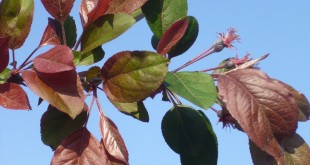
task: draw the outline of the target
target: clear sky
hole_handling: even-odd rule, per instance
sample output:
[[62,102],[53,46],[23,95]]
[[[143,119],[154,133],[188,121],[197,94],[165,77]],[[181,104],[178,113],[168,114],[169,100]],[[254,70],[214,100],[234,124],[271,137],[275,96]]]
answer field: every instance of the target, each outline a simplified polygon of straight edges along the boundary
[[[228,1],[189,0],[189,15],[196,17],[199,22],[200,28],[199,36],[192,48],[183,55],[173,59],[169,69],[172,70],[186,62],[212,45],[217,39],[217,32],[224,32],[230,27],[236,28],[241,38],[241,43],[235,45],[237,49],[227,50],[209,57],[183,70],[201,70],[216,66],[221,60],[234,56],[237,52],[241,57],[249,51],[254,59],[270,52],[269,57],[260,64],[261,70],[267,72],[269,76],[283,81],[293,86],[310,98],[310,88],[309,67],[310,57],[309,52],[310,44],[309,40],[310,36],[309,31],[310,27],[309,10],[310,2],[306,0],[292,1],[246,1],[242,0]],[[170,149],[163,139],[161,131],[161,120],[163,116],[173,105],[160,102],[162,97],[158,96],[154,99],[147,99],[145,104],[150,116],[150,123],[143,123],[120,113],[109,103],[104,95],[99,95],[105,112],[117,125],[124,139],[129,151],[130,165],[176,165],[180,164],[179,156]],[[47,102],[37,107],[38,98],[27,89],[33,111],[17,111],[7,110],[0,107],[0,165],[42,165],[49,164],[53,154],[52,150],[41,142],[40,131],[40,119],[47,107]],[[245,134],[236,130],[229,128],[222,129],[222,124],[217,122],[218,118],[213,111],[205,111],[211,121],[219,143],[218,165],[236,164],[248,165],[252,164],[248,146],[248,139]],[[103,46],[107,57],[124,50],[153,50],[151,46],[150,41],[152,35],[144,18],[122,36]],[[39,0],[35,0],[35,14],[31,32],[23,47],[16,51],[18,62],[23,61],[33,50],[39,42],[47,22],[48,13],[44,10]],[[93,108],[88,127],[93,134],[98,138],[100,137],[98,126],[99,121],[98,112]],[[310,143],[310,129],[309,122],[300,123],[297,132],[303,137],[306,142]],[[81,28],[78,13],[80,1],[76,1],[71,15],[75,16],[80,34]],[[105,60],[95,65],[102,66]],[[81,72],[87,68],[79,68]],[[190,106],[198,108],[188,102]]]

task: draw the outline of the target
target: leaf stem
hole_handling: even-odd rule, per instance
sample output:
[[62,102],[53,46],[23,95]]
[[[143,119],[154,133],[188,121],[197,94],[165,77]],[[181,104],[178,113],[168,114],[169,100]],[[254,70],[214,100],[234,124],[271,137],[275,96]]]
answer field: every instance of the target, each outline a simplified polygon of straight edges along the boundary
[[62,33],[63,45],[67,45],[66,36],[65,32],[64,21],[61,21],[61,29]]
[[81,43],[82,34],[77,41],[73,49],[76,50],[77,50]]
[[227,66],[216,66],[218,67],[209,68],[209,69],[202,70],[199,72],[206,72],[218,69],[227,68]]
[[15,59],[15,49],[12,49],[12,53],[13,63],[13,69],[16,69],[16,65],[17,63]]
[[[168,95],[170,101],[171,100],[175,106],[178,104],[183,104],[181,102],[175,94],[168,89],[167,88],[165,89]],[[175,101],[176,99],[176,103]]]
[[32,52],[26,59],[19,67],[17,70],[18,72],[31,62],[33,61],[29,61],[29,60],[40,47],[41,46],[38,47],[32,51]]

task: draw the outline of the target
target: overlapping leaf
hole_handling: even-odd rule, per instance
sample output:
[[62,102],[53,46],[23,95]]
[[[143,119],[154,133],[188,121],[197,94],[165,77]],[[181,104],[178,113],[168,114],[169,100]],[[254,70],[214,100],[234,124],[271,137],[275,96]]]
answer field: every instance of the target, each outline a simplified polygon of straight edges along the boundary
[[3,84],[0,84],[0,106],[1,106],[8,109],[19,110],[27,110],[31,109],[27,95],[23,89],[17,84],[13,83],[7,83]]
[[123,139],[122,138],[120,133],[119,132],[117,127],[112,120],[102,114],[101,113],[100,120],[100,129],[102,136],[102,142],[105,148],[107,153],[112,157],[114,161],[119,163],[120,164],[124,165],[128,165],[128,152]]
[[14,49],[16,49],[22,46],[26,39],[30,31],[31,26],[33,17],[34,5],[34,1],[32,0],[2,0],[0,7],[0,37],[9,37],[10,42],[9,43],[9,48]]
[[8,65],[9,61],[9,51],[8,44],[9,38],[0,38],[0,73],[1,73],[5,70]]
[[84,30],[81,41],[81,49],[82,53],[85,53],[90,51],[100,46],[105,43],[114,39],[119,36],[127,30],[135,23],[135,19],[129,15],[125,14],[109,14],[101,17],[91,24]]
[[112,101],[110,100],[113,105],[121,112],[127,115],[132,116],[132,117],[144,122],[149,122],[149,116],[148,112],[145,107],[143,102],[139,101],[141,102],[127,103],[123,103]]
[[57,30],[57,22],[54,20],[50,18],[48,18],[48,24],[44,32],[39,45],[41,46],[46,45],[61,45],[61,40],[58,35]]
[[[68,16],[65,21],[64,24],[64,28],[66,40],[66,45],[71,48],[73,48],[76,42],[77,34],[77,30],[74,18],[72,16]],[[61,29],[61,25],[57,20],[58,27],[57,25],[58,33],[58,34],[62,41],[62,43],[64,43],[62,34]]]
[[169,61],[167,59],[156,53],[144,51],[125,51],[116,54],[109,59],[107,61],[102,68],[101,74],[104,82],[104,91],[112,101],[123,102],[136,102],[140,101],[144,99],[157,90],[162,83],[166,75],[168,69],[168,65]]
[[289,91],[281,84],[273,81],[264,73],[258,70],[250,69],[244,69],[228,73],[227,75],[220,75],[218,79],[218,87],[219,93],[227,108],[230,113],[237,121],[253,142],[261,149],[274,157],[279,163],[283,163],[284,159],[281,146],[278,143],[275,136],[287,136],[293,134],[297,128],[298,110],[294,100]]
[[58,147],[64,138],[70,135],[74,132],[83,127],[87,119],[87,104],[84,108],[83,112],[78,115],[75,119],[73,119],[65,113],[62,112],[50,105],[49,106],[46,112],[42,115],[41,122],[40,127],[41,125],[41,138],[44,144],[48,145],[54,150]]
[[7,81],[11,76],[11,70],[7,68],[5,70],[0,73],[0,84],[3,84],[7,82]]
[[45,8],[48,12],[51,15],[60,22],[62,22],[63,23],[67,18],[73,6],[74,2],[74,0],[41,0],[41,1]]
[[109,4],[111,0],[82,0],[80,7],[80,15],[83,27],[85,28],[86,27],[97,19],[105,14],[109,6]]
[[81,54],[80,52],[74,51],[74,64],[80,66],[87,66],[95,63],[101,61],[104,57],[105,53],[102,48],[101,46],[98,47],[89,52]]
[[52,165],[61,165],[68,164],[81,165],[110,165],[110,163],[105,152],[105,151],[100,144],[100,143],[86,128],[82,128],[77,131],[66,138],[65,138],[61,144],[56,150],[52,159],[51,164]]
[[109,2],[109,7],[106,13],[110,14],[121,13],[125,13],[130,14],[137,10],[138,9],[142,6],[148,1],[146,0],[111,0],[110,4]]
[[217,91],[213,80],[211,76],[205,73],[201,72],[178,72],[176,73],[168,72],[164,82],[165,87],[166,87],[173,92],[179,95],[198,106],[202,108],[207,109],[214,104],[217,98]]

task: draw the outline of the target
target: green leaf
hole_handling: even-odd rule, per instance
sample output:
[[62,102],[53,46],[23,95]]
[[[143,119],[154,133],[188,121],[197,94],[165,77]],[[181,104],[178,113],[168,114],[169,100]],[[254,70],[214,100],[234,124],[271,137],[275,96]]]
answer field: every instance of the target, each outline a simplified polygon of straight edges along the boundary
[[0,84],[2,84],[6,83],[7,79],[10,78],[11,74],[11,70],[7,68],[2,72],[0,74]]
[[187,0],[164,0],[160,1],[156,0],[149,0],[142,8],[142,10],[146,18],[147,22],[151,29],[154,34],[155,34],[157,38],[161,38],[163,34],[173,23],[181,18],[187,16]]
[[[186,162],[191,160],[199,162],[202,164],[210,163],[212,164],[216,164],[217,158],[217,140],[209,121],[206,116],[202,113],[189,107],[181,105],[179,105],[169,110],[165,115],[162,121],[162,132],[165,139],[170,148],[181,155],[181,159]],[[205,158],[201,158],[203,154]]]
[[[68,16],[64,23],[65,32],[66,40],[67,43],[66,43],[68,47],[73,48],[76,42],[77,34],[77,30],[74,18],[72,16]],[[61,27],[61,23],[57,21],[58,25],[58,27],[57,27],[59,35],[62,40],[63,36],[62,38]]]
[[98,47],[99,46],[112,40],[119,36],[127,30],[135,23],[135,19],[131,16],[126,14],[122,14],[118,13],[120,14],[111,14],[105,15],[99,18],[94,22],[89,25],[84,31],[81,41],[81,52],[84,53],[88,52]]
[[201,72],[179,72],[175,73],[169,72],[168,73],[164,82],[164,84],[168,89],[186,99],[196,105],[202,108],[207,109],[214,104],[217,98],[217,91],[213,80],[211,76],[205,73]]
[[87,119],[87,106],[84,106],[84,110],[74,119],[73,119],[68,115],[67,114],[60,111],[54,107],[50,105],[49,106],[46,112],[42,115],[41,122],[41,138],[44,144],[48,145],[49,146],[54,150],[55,150],[65,137],[66,137],[81,128],[82,128],[85,123]]
[[168,69],[168,65],[169,61],[165,58],[157,53],[145,51],[125,51],[116,54],[109,59],[107,61],[102,68],[101,73],[104,83],[103,87],[105,92],[111,100],[119,102],[124,102],[131,103],[140,101],[144,99],[150,95],[159,88],[163,81],[166,75]]
[[100,45],[99,47],[98,47],[94,49],[89,52],[84,53],[82,54],[76,51],[72,51],[74,52],[74,64],[77,66],[86,66],[91,65],[100,61],[104,58],[105,53],[101,47]]
[[134,118],[139,120],[143,122],[149,122],[149,116],[147,111],[145,107],[143,102],[142,101],[138,102],[130,103],[121,103],[113,101],[110,100],[113,105],[121,112],[125,114],[133,117]]
[[0,37],[10,37],[9,48],[14,49],[16,49],[22,46],[26,39],[30,31],[32,21],[33,17],[34,5],[34,1],[32,0],[2,0],[0,6]]

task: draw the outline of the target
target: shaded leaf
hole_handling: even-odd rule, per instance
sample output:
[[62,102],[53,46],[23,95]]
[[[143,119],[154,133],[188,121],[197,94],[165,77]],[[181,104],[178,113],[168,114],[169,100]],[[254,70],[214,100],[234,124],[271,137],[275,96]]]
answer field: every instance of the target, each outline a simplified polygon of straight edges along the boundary
[[3,84],[0,84],[0,106],[1,106],[8,109],[19,110],[27,110],[31,109],[27,95],[23,89],[17,84],[13,83],[7,83]]
[[11,74],[11,70],[7,68],[5,70],[0,73],[0,84],[2,84],[6,83],[9,78],[10,78]]
[[215,102],[217,98],[217,90],[215,86],[214,82],[211,76],[205,73],[201,72],[179,72],[175,73],[169,72],[168,73],[165,79],[164,84],[168,89],[186,99],[196,105],[202,108],[207,109],[211,107]]
[[[202,116],[201,112],[196,111],[190,107],[188,107],[181,105],[177,105],[179,106],[174,107],[167,112],[163,118],[162,123],[162,132],[166,142],[172,150],[181,155],[185,161],[192,159],[195,160],[195,156],[198,159],[207,150],[208,154],[210,154],[209,160],[216,163],[217,159],[217,142],[216,138],[209,121],[206,118],[206,116]],[[207,164],[205,162],[201,164]]]
[[48,12],[51,15],[60,22],[62,22],[63,23],[67,18],[73,6],[74,2],[74,0],[41,0],[41,1],[45,8]]
[[100,67],[96,66],[92,66],[94,67],[89,68],[86,74],[86,80],[89,82],[93,82],[97,80],[95,79],[100,79],[101,81],[101,77],[100,74],[101,70]]
[[16,49],[22,46],[26,39],[30,31],[31,26],[33,17],[34,5],[34,1],[32,0],[2,0],[1,4],[0,5],[0,37],[9,37],[9,48],[14,49]]
[[70,135],[74,132],[83,127],[87,119],[87,105],[84,106],[84,108],[83,112],[78,115],[75,119],[73,119],[65,113],[62,112],[50,105],[49,104],[47,111],[42,115],[41,122],[40,127],[41,125],[41,138],[44,144],[48,145],[49,146],[54,150],[59,146],[63,139]]
[[[74,18],[72,16],[68,16],[64,23],[65,34],[66,38],[66,45],[71,48],[73,48],[76,42],[77,34],[77,30]],[[64,43],[61,30],[61,22],[60,24],[57,20],[58,26],[58,34],[62,41],[62,43]]]
[[61,45],[61,40],[58,35],[57,30],[57,21],[53,20],[55,19],[48,18],[48,24],[44,32],[40,42],[39,46],[48,45]]
[[175,44],[182,38],[186,31],[188,27],[189,21],[186,17],[185,19],[182,19],[172,24],[164,33],[158,44],[157,49],[157,53],[164,55],[166,55]]
[[85,128],[82,128],[77,131],[66,138],[63,141],[59,147],[57,148],[51,161],[51,165],[62,165],[66,164],[83,165],[110,165],[109,160],[108,162],[107,156],[104,149],[102,147],[97,139]]
[[127,115],[132,116],[132,117],[144,122],[149,122],[149,116],[148,112],[145,107],[143,102],[142,101],[138,102],[130,103],[123,103],[117,102],[110,100],[113,105],[121,112]]
[[167,59],[156,53],[144,51],[124,51],[117,54],[108,59],[102,68],[101,74],[104,82],[104,90],[107,95],[111,100],[119,102],[136,102],[140,101],[144,99],[150,95],[159,88],[163,81],[166,75],[168,69],[168,65],[169,61]]
[[112,40],[119,36],[127,30],[135,23],[135,19],[129,15],[125,14],[109,14],[103,16],[99,18],[94,22],[92,23],[84,30],[81,41],[81,53],[85,53],[90,51],[102,45],[103,44]]
[[156,50],[159,43],[160,39],[158,39],[154,34],[151,39],[151,44],[154,50]]
[[223,74],[218,77],[218,87],[219,93],[228,110],[234,119],[236,119],[244,131],[255,144],[264,151],[273,156],[279,163],[283,163],[284,159],[282,154],[282,150],[275,137],[276,136],[288,136],[295,132],[297,127],[298,109],[293,98],[288,90],[281,84],[273,81],[264,73],[258,70],[252,69],[244,69],[231,72],[225,75]]
[[9,51],[8,44],[9,38],[0,38],[0,73],[1,73],[5,70],[9,63]]
[[157,38],[161,38],[164,32],[176,21],[183,17],[187,16],[187,1],[185,0],[163,0],[159,2],[158,0],[148,0],[148,1],[142,8],[142,10],[146,18],[147,22],[151,29],[154,34]]
[[102,141],[107,153],[112,157],[113,157],[114,161],[118,162],[121,164],[126,165],[130,164],[128,162],[128,152],[123,139],[120,134],[118,129],[114,122],[112,120],[105,116],[101,113],[100,118],[100,129],[102,136]]
[[109,7],[106,13],[108,14],[123,13],[131,14],[132,13],[138,9],[142,6],[148,1],[146,0],[111,0],[110,4],[109,2]]
[[[28,87],[36,94],[43,99],[47,101],[56,108],[61,111],[67,113],[70,117],[74,119],[78,114],[80,114],[83,109],[84,104],[83,89],[80,81],[78,75],[76,80],[75,81],[71,80],[67,82],[67,86],[61,87],[56,87],[50,86],[38,77],[38,75],[33,71],[27,70],[22,72],[22,76]],[[60,76],[61,78],[61,73]]]
[[105,14],[109,6],[109,4],[111,0],[82,0],[80,7],[80,15],[83,27],[85,28],[86,27],[97,19]]
[[101,47],[101,46],[98,47],[89,52],[81,54],[81,53],[74,51],[74,64],[78,66],[86,66],[91,65],[100,61],[104,58],[105,53]]

